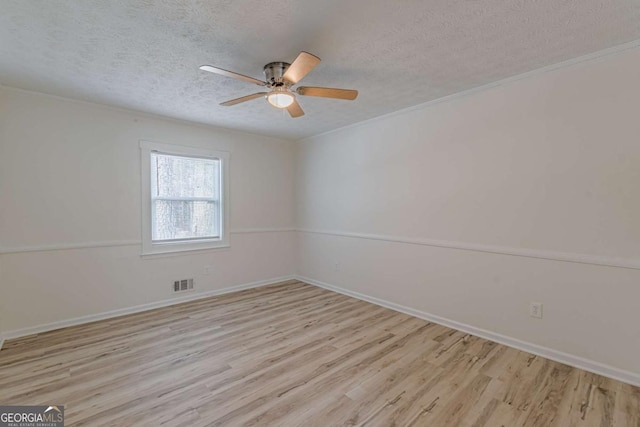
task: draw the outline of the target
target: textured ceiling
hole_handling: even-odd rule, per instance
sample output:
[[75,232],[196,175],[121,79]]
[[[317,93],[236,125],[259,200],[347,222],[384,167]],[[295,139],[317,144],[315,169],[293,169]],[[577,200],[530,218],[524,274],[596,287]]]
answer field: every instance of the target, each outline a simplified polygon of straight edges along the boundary
[[[317,134],[494,81],[640,38],[640,1],[636,0],[259,0],[36,0],[0,0],[0,84],[138,110],[192,121],[289,138],[298,138]],[[324,61],[303,80],[302,85],[359,89],[360,97],[352,102],[300,96],[306,116],[292,120],[260,99],[231,107],[220,107],[220,102],[258,91],[260,87],[198,70],[198,66],[206,63],[262,79],[262,65],[272,61],[292,61],[301,50],[310,51]]]

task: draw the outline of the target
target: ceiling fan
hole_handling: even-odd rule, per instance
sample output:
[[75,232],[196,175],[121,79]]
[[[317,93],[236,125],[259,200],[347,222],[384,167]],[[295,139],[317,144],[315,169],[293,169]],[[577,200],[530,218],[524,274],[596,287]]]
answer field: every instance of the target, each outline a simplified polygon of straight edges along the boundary
[[221,103],[222,106],[232,106],[247,101],[259,98],[264,98],[274,107],[287,110],[293,118],[303,116],[304,112],[296,100],[296,95],[310,96],[349,100],[357,99],[358,91],[354,90],[320,87],[301,86],[295,89],[291,89],[315,67],[320,63],[321,59],[303,50],[291,64],[284,62],[272,62],[264,66],[265,81],[260,80],[244,75],[208,65],[198,67],[202,70],[233,78],[266,87],[269,91],[263,91]]

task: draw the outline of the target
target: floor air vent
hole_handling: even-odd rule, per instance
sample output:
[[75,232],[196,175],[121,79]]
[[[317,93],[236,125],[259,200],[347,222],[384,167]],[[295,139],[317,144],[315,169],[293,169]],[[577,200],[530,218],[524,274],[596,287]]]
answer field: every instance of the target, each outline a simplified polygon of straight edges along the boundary
[[193,290],[194,286],[194,280],[195,279],[191,278],[190,279],[186,279],[178,280],[174,281],[173,286],[173,291],[176,292],[182,292],[186,291]]

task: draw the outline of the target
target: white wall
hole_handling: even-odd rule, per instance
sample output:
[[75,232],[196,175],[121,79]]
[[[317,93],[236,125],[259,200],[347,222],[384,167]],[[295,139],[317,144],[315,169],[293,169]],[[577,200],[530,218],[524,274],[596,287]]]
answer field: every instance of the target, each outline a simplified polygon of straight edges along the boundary
[[[296,163],[296,201],[299,232],[298,269],[302,276],[472,326],[587,359],[640,375],[640,125],[640,49],[635,49],[506,83],[500,86],[403,112],[305,140],[299,145]],[[544,318],[539,320],[528,317],[529,302],[544,303]]]
[[[172,299],[169,282],[180,277],[195,277],[199,293],[287,276],[296,271],[305,277],[514,338],[640,375],[640,197],[640,122],[636,117],[640,107],[640,51],[636,49],[382,118],[297,143],[206,127],[11,89],[0,89],[0,330],[9,336],[55,322]],[[231,151],[231,249],[152,258],[140,258],[140,184],[139,139]],[[527,315],[531,300],[544,303],[544,320],[534,320]],[[294,210],[299,233],[292,233]],[[204,275],[204,266],[212,266],[212,275]]]
[[[100,106],[6,88],[1,88],[0,97],[0,326],[7,336],[20,329],[176,298],[169,289],[174,279],[193,276],[200,293],[253,282],[280,278],[294,273],[294,232],[280,230],[293,228],[293,142],[169,120]],[[152,258],[140,258],[141,220],[139,143],[140,139],[228,151],[231,155],[231,248]],[[204,266],[212,266],[211,275],[204,275]]]

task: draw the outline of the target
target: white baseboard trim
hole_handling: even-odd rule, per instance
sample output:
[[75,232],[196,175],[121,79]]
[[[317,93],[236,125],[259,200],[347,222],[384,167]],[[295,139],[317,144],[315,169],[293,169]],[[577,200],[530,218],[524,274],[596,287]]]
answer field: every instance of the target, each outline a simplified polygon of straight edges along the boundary
[[296,279],[306,283],[346,295],[422,319],[430,322],[435,323],[495,342],[577,368],[640,387],[640,374],[624,370],[577,356],[493,332],[428,313],[388,301],[366,295],[303,276],[297,276]]
[[146,311],[210,297],[268,285],[289,280],[295,279],[295,275],[288,275],[234,286],[200,293],[195,293],[181,297],[164,300],[122,309],[105,312],[93,315],[89,315],[40,325],[3,332],[0,344],[6,340],[32,335],[49,331],[93,322]]

